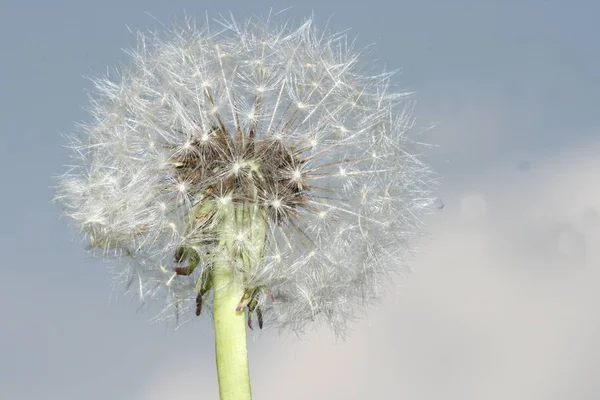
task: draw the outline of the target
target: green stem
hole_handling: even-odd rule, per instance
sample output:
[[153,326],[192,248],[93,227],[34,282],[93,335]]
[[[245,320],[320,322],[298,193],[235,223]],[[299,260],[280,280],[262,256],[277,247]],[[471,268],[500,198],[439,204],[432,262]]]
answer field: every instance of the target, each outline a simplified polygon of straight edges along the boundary
[[211,272],[213,288],[213,303],[215,338],[216,357],[220,396],[220,400],[251,400],[251,394],[247,348],[245,309],[236,311],[247,290],[244,286],[244,274],[253,270],[263,257],[266,238],[266,223],[256,204],[241,206],[231,203],[220,207],[219,246]]
[[233,279],[231,265],[215,265],[212,274],[214,295],[213,302],[216,358],[220,396],[220,400],[251,400],[251,392],[246,337],[246,325],[245,310],[236,311],[237,306],[244,293],[243,287]]

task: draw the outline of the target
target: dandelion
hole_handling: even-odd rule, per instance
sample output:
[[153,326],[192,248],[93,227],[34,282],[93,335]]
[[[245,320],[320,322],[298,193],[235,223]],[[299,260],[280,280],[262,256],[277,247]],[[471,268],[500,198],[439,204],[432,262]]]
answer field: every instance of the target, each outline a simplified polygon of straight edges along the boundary
[[166,302],[164,312],[185,320],[210,310],[214,317],[218,371],[222,399],[249,399],[245,326],[303,330],[314,321],[324,321],[342,335],[348,322],[379,297],[390,272],[408,268],[411,240],[419,231],[418,215],[433,204],[429,195],[430,171],[416,157],[410,137],[412,120],[405,93],[394,91],[389,73],[372,74],[343,34],[320,33],[309,20],[297,28],[278,27],[270,20],[251,19],[241,25],[234,21],[219,21],[219,30],[197,27],[192,21],[165,34],[138,34],[137,48],[129,53],[131,62],[115,75],[97,79],[90,109],[93,119],[69,139],[74,156],[73,167],[61,177],[56,197],[78,229],[88,237],[92,255],[116,257],[116,275],[138,289],[141,299],[160,298]]

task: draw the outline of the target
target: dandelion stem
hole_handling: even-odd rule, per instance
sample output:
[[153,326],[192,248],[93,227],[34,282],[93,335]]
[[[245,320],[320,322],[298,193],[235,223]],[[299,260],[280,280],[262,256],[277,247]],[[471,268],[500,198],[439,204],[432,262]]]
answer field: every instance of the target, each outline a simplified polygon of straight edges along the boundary
[[214,290],[214,322],[216,358],[220,396],[220,400],[251,400],[251,392],[247,351],[245,310],[236,311],[237,306],[244,293],[243,287],[233,279],[231,265],[220,265],[214,265],[212,275]]
[[[264,255],[266,236],[266,223],[256,204],[237,206],[230,202],[220,207],[219,248],[211,271],[214,294],[213,300],[215,340],[217,369],[221,400],[251,400],[251,393],[247,349],[245,307],[239,308],[240,303],[247,293],[243,281],[245,274],[239,272],[240,268],[247,273],[254,270]],[[238,262],[232,266],[232,259]]]

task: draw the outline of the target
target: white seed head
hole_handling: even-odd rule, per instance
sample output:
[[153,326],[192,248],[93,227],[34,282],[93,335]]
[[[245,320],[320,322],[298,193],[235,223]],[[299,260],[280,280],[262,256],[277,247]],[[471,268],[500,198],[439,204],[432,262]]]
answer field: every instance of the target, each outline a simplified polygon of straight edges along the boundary
[[[161,35],[138,34],[138,47],[130,52],[130,63],[116,76],[96,79],[90,111],[93,119],[70,138],[75,167],[61,177],[56,197],[79,229],[90,238],[93,254],[118,256],[116,274],[129,282],[138,282],[141,298],[160,297],[183,319],[192,316],[199,277],[211,264],[219,237],[229,235],[237,253],[251,252],[261,257],[252,268],[232,258],[231,265],[249,289],[260,288],[271,294],[259,296],[266,327],[301,329],[314,320],[327,321],[337,333],[343,333],[349,321],[377,299],[391,272],[407,268],[413,238],[419,233],[419,214],[431,208],[430,189],[433,174],[416,157],[410,135],[412,121],[405,94],[394,92],[389,73],[373,74],[343,35],[319,32],[309,20],[295,28],[278,28],[270,20],[250,19],[241,25],[234,21],[219,21],[226,29],[197,28],[194,22]],[[264,248],[255,249],[254,229],[223,232],[219,221],[224,213],[237,208],[251,211],[265,224]],[[188,261],[192,267],[187,275],[176,269]]]

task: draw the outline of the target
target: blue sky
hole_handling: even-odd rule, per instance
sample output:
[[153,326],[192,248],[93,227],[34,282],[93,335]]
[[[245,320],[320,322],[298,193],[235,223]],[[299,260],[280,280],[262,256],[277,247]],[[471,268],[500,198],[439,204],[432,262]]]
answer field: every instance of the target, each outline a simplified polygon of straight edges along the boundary
[[[447,206],[428,219],[431,237],[420,243],[421,253],[414,261],[415,275],[399,279],[382,306],[357,323],[347,342],[337,342],[324,330],[300,339],[266,332],[250,335],[250,353],[254,392],[257,399],[295,398],[466,399],[594,399],[599,397],[600,341],[595,333],[600,325],[597,308],[600,225],[599,151],[600,61],[597,21],[600,5],[591,1],[426,1],[412,2],[371,0],[367,2],[326,1],[278,2],[276,10],[292,6],[284,15],[301,20],[313,12],[319,26],[328,22],[333,30],[350,29],[360,48],[374,44],[381,67],[401,70],[394,82],[416,93],[418,128],[425,130],[424,140],[439,145],[425,154],[443,178],[438,194]],[[70,231],[57,206],[51,204],[53,177],[69,162],[61,134],[71,132],[75,121],[85,120],[86,91],[92,86],[84,76],[96,76],[126,58],[122,50],[135,44],[131,30],[147,30],[183,17],[183,11],[200,19],[231,13],[238,19],[267,13],[272,4],[262,2],[141,1],[107,2],[4,1],[0,7],[0,122],[3,187],[0,247],[4,255],[0,288],[0,397],[20,399],[109,399],[217,398],[210,320],[206,318],[179,331],[149,322],[154,310],[138,311],[139,302],[110,287],[105,264],[87,259],[77,235]]]

